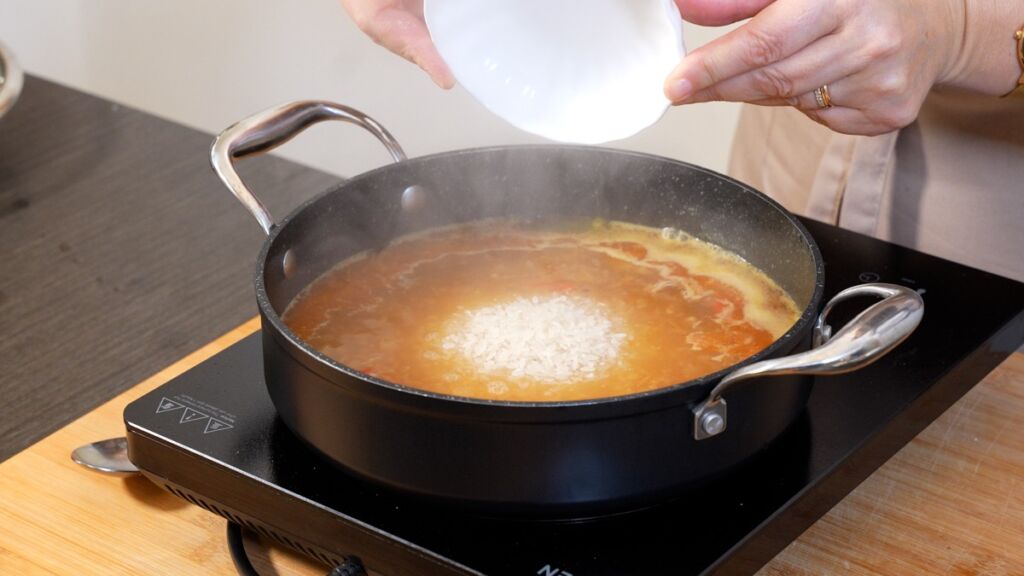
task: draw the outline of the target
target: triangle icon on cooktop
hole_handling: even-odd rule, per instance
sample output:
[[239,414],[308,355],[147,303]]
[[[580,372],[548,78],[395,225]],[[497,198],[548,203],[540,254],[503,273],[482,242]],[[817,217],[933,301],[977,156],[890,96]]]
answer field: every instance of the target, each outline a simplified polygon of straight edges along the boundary
[[228,429],[233,428],[233,425],[227,423],[217,419],[211,417],[204,430],[204,434],[208,434]]
[[156,410],[156,413],[161,413],[175,410],[179,409],[184,408],[183,404],[170,400],[163,396]]
[[207,415],[190,408],[186,408],[179,422],[182,423],[186,423],[203,419],[208,418]]

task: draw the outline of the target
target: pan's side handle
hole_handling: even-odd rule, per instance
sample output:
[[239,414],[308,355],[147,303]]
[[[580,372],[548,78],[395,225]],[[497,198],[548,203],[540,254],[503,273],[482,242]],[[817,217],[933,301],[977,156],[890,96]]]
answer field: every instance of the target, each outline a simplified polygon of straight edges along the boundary
[[2,44],[0,44],[0,116],[3,116],[14,104],[17,100],[23,87],[23,72],[11,52]]
[[[693,409],[695,440],[701,440],[715,436],[725,431],[727,423],[726,401],[721,397],[733,384],[755,377],[792,374],[830,375],[854,371],[870,364],[891,351],[914,331],[923,317],[924,301],[917,292],[905,287],[891,284],[874,283],[855,286],[838,293],[824,308],[815,323],[812,349],[795,355],[756,362],[739,369],[722,379],[707,398]],[[859,314],[834,335],[830,326],[826,323],[828,315],[838,303],[865,295],[883,298]]]
[[355,109],[339,104],[322,101],[300,101],[280,105],[253,115],[229,127],[219,134],[212,145],[210,157],[211,165],[221,180],[235,196],[252,214],[266,233],[270,233],[275,224],[273,218],[265,206],[248,188],[242,181],[233,166],[233,160],[266,152],[287,142],[313,124],[329,120],[341,121],[357,125],[371,133],[383,144],[396,162],[405,160],[406,156],[400,145],[388,131],[374,119]]

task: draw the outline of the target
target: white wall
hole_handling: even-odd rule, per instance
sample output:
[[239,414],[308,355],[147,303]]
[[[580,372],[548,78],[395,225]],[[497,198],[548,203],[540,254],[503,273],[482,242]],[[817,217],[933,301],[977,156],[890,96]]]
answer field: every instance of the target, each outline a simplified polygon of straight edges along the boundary
[[[464,90],[440,91],[416,68],[376,46],[356,29],[335,0],[1,0],[0,5],[0,39],[11,48],[27,71],[212,133],[253,112],[281,102],[296,99],[328,99],[352,105],[377,118],[396,135],[411,156],[452,149],[495,144],[536,142],[537,138],[514,129],[482,108]],[[640,134],[612,145],[678,158],[724,171],[739,108],[732,104],[707,104],[671,110],[659,123]],[[370,137],[323,124],[282,149],[281,155],[340,174],[353,174],[386,162],[388,157]],[[690,49],[713,38],[717,31],[688,27],[685,32]]]

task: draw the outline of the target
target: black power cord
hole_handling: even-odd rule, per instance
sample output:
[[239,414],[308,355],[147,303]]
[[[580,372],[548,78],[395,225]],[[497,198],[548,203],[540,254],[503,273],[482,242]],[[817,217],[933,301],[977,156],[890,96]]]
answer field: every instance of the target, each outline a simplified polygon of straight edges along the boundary
[[242,526],[233,522],[227,522],[227,539],[229,551],[237,572],[241,576],[260,576],[251,562],[244,548]]
[[[260,576],[249,559],[243,545],[243,527],[233,522],[227,522],[227,539],[230,555],[237,571],[240,576]],[[367,576],[365,569],[358,557],[347,558],[343,563],[335,566],[326,576]]]

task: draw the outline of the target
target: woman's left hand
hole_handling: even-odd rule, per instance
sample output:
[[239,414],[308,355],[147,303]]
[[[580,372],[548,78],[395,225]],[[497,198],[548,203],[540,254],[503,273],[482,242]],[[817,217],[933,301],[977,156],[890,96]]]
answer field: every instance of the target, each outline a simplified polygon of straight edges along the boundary
[[455,85],[455,79],[450,69],[441,57],[433,43],[425,23],[423,13],[423,0],[341,0],[342,5],[362,31],[389,50],[416,64],[427,73],[440,88],[449,89]]
[[[721,24],[754,17],[737,29],[689,54],[669,76],[665,92],[676,105],[716,100],[747,102],[764,105],[794,106],[809,117],[837,131],[851,134],[876,135],[899,129],[914,121],[931,87],[948,79],[964,34],[964,16],[961,0],[676,0],[685,19],[702,24]],[[822,95],[814,92],[825,85],[831,107],[822,106]]]

